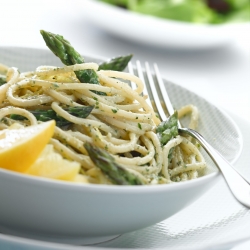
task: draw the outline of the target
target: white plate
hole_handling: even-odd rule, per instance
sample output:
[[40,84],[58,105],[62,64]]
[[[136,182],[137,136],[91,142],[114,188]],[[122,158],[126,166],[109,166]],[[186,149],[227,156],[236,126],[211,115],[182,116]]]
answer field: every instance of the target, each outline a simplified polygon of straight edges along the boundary
[[[103,249],[107,250],[116,249],[150,249],[187,250],[228,250],[250,237],[250,211],[238,204],[230,194],[224,181],[222,180],[216,184],[214,188],[207,193],[199,200],[187,209],[164,221],[153,226],[134,232],[125,234],[111,241],[90,247],[93,250],[98,250]],[[30,237],[24,238],[6,234],[0,233],[0,249],[6,249],[17,250],[21,249],[30,250],[79,250],[90,249],[86,246],[80,246],[56,243],[40,240],[35,240]],[[250,170],[249,165],[250,159],[249,150],[250,146],[249,123],[235,115],[231,116],[237,123],[243,135],[244,141],[244,149],[239,159],[235,165],[249,180],[250,178]],[[249,249],[240,247],[239,249]],[[248,243],[242,245],[248,246]]]
[[223,45],[232,41],[237,37],[236,35],[239,30],[249,30],[250,23],[225,24],[211,25],[195,24],[183,22],[162,19],[133,12],[94,0],[78,0],[78,8],[82,10],[83,15],[95,25],[116,36],[132,41],[143,44],[165,48],[186,49],[203,49]]
[[[73,184],[48,180],[39,180],[32,177],[11,173],[0,169],[0,204],[1,231],[10,234],[14,234],[41,240],[58,242],[91,243],[97,240],[90,238],[96,236],[99,241],[104,241],[117,234],[130,232],[153,224],[167,218],[166,212],[172,214],[187,206],[212,185],[217,176],[216,172],[189,182],[178,183],[174,186],[166,185],[159,185],[140,189],[136,187],[101,187],[97,185],[77,186]],[[192,103],[197,106],[201,114],[201,120],[199,131],[231,162],[235,162],[242,150],[242,136],[236,124],[227,114],[195,94],[177,85],[164,80],[173,104],[177,109],[185,104]],[[2,63],[18,67],[22,71],[31,70],[40,65],[62,65],[59,61],[50,51],[25,48],[0,47],[0,59]],[[47,235],[43,237],[22,231],[13,232],[17,226],[22,227],[23,223],[33,230],[38,225],[43,227],[43,232],[51,232],[49,239]],[[12,230],[7,230],[3,223],[12,223]],[[165,227],[164,222],[153,227],[159,233],[158,226]],[[173,190],[178,191],[180,195],[178,199],[173,194]],[[57,232],[59,227],[61,235],[57,237],[51,234]],[[191,220],[194,225],[203,220]],[[92,213],[91,206],[94,196],[94,208]],[[229,206],[228,211],[234,207],[236,202]],[[204,204],[211,201],[213,197],[209,197]],[[87,207],[88,213],[83,213],[83,209]],[[193,210],[186,220],[192,218]],[[231,195],[226,188],[225,194]],[[202,206],[203,213],[207,210]],[[85,58],[87,62],[93,59]],[[132,201],[133,207],[128,206]],[[115,200],[116,207],[112,205]],[[107,216],[102,215],[106,211]],[[147,233],[147,229],[141,231]],[[100,238],[100,236],[109,236]]]
[[250,240],[248,239],[249,240],[245,241],[242,243],[236,246],[232,249],[230,250],[243,250],[250,249]]

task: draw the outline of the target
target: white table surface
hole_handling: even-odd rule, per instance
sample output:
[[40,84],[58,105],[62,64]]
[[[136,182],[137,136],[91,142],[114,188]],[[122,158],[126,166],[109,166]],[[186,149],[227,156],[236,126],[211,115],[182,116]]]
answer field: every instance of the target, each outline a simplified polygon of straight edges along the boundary
[[45,0],[41,1],[27,0],[12,0],[4,1],[0,0],[1,12],[0,19],[1,23],[0,30],[0,45],[47,48],[39,32],[42,29],[63,35],[72,43],[77,50],[83,54],[92,55],[98,55],[104,57],[112,57],[131,53],[135,54],[133,60],[149,61],[150,63],[157,62],[162,74],[166,79],[179,84],[195,92],[209,100],[216,105],[237,114],[250,122],[250,32],[240,33],[234,35],[238,38],[229,45],[215,49],[195,51],[174,51],[170,49],[162,49],[151,47],[143,46],[119,39],[108,34],[94,26],[83,16],[76,0]]

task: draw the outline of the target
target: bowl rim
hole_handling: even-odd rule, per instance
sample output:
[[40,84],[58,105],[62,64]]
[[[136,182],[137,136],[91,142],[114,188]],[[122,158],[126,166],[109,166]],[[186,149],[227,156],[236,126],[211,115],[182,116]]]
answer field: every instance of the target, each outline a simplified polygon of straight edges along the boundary
[[190,180],[182,182],[175,182],[168,184],[144,185],[119,185],[97,184],[86,184],[79,182],[74,182],[62,180],[53,179],[44,177],[29,175],[30,174],[21,173],[6,169],[0,168],[0,178],[5,178],[11,179],[16,182],[17,177],[19,182],[23,182],[27,184],[27,183],[38,186],[46,186],[52,188],[59,188],[76,190],[83,191],[91,191],[89,190],[101,192],[112,191],[112,193],[117,192],[121,192],[125,191],[130,193],[134,193],[139,192],[139,193],[151,191],[153,192],[164,191],[170,191],[174,189],[182,189],[189,186],[195,186],[204,183],[221,176],[220,171],[216,170],[208,174],[195,179]]

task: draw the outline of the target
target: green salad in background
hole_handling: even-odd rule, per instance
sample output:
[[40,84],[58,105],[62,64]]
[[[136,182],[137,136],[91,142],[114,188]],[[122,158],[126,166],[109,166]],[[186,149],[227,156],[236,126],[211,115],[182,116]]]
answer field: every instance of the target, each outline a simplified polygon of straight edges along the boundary
[[127,9],[131,11],[137,12],[143,14],[150,15],[162,18],[175,20],[187,22],[200,23],[205,23],[216,24],[228,22],[241,22],[250,21],[250,0],[101,0],[101,1]]

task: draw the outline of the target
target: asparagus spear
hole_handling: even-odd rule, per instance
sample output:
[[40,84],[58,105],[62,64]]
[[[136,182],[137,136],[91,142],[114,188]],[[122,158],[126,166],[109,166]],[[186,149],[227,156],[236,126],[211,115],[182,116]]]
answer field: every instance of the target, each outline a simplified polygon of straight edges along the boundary
[[178,134],[178,114],[176,110],[173,115],[169,117],[169,119],[160,123],[156,129],[156,132],[160,141],[162,146],[166,145],[168,141],[177,136]]
[[0,74],[0,86],[6,83],[6,76]]
[[[72,124],[71,122],[58,115],[54,110],[50,109],[48,110],[30,110],[31,113],[40,121],[44,121],[55,120],[58,127],[61,127],[66,126]],[[90,114],[94,107],[95,106],[90,106],[82,107],[76,106],[78,107],[73,107],[65,108],[64,110],[68,112],[70,114],[77,117],[81,118],[85,118]],[[17,120],[22,120],[26,119],[25,117],[18,115],[13,114],[9,117],[12,119]]]
[[128,63],[131,59],[133,55],[132,54],[128,54],[130,55],[116,57],[111,59],[110,61],[101,63],[99,66],[99,70],[106,70],[123,71],[125,69],[128,64]]
[[106,151],[86,142],[84,146],[94,164],[104,172],[113,182],[114,183],[120,185],[142,185],[144,184],[142,180],[138,177],[135,175],[129,172],[125,169],[116,163],[114,158],[107,152]]
[[[69,41],[65,40],[63,36],[54,34],[49,32],[42,30],[40,32],[47,45],[54,54],[66,65],[70,65],[83,63],[84,59],[72,46]],[[105,62],[99,65],[99,69],[107,69],[119,71],[123,71],[132,57],[131,53],[130,55],[117,57],[112,59],[108,62]],[[94,70],[90,69],[83,70],[77,71],[75,73],[80,82],[85,83],[99,84],[98,76]],[[99,92],[97,93],[103,95],[103,92]]]
[[[70,42],[66,40],[63,36],[55,34],[42,30],[40,32],[44,39],[46,44],[53,53],[66,65],[71,65],[84,63],[84,58],[71,46]],[[76,71],[75,73],[80,82],[84,83],[88,83],[99,84],[98,76],[97,75],[95,71],[91,69],[86,69],[88,70],[84,70]]]
[[[160,141],[162,146],[166,145],[169,140],[170,142],[170,140],[178,135],[178,114],[176,110],[173,115],[168,118],[168,120],[161,122],[156,129],[156,132]],[[169,152],[168,157],[169,161],[171,161],[173,157],[173,148],[171,148]]]

